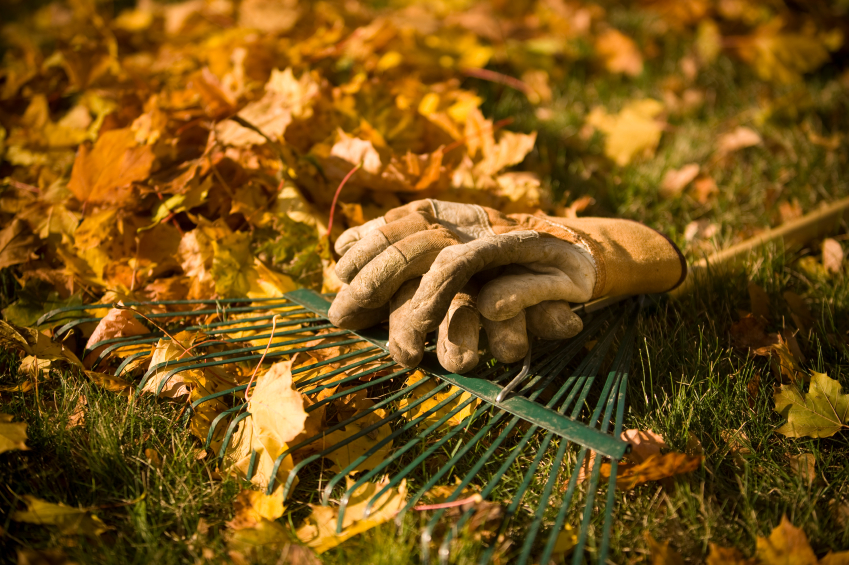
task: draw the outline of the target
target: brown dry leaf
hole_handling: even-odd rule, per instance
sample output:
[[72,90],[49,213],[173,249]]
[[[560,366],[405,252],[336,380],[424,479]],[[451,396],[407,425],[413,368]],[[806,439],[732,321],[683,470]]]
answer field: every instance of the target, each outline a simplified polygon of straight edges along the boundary
[[709,201],[711,197],[716,195],[719,191],[716,181],[711,177],[700,177],[694,181],[692,190],[693,196],[700,204],[705,204]]
[[656,541],[647,530],[643,536],[651,553],[651,561],[652,565],[684,565],[684,560],[676,551],[669,546],[669,542],[665,542],[661,543]]
[[[363,517],[366,507],[371,499],[388,484],[388,478],[378,483],[364,483],[351,494],[344,516],[342,534],[336,534],[338,515],[338,508],[312,505],[312,514],[308,516],[304,524],[296,532],[299,539],[320,554],[338,545],[346,540],[393,518],[398,511],[405,505],[407,492],[405,480],[396,488],[388,488],[375,502],[368,517]],[[353,484],[353,479],[347,478],[349,489]]]
[[109,529],[99,518],[87,509],[70,507],[63,504],[50,503],[27,494],[22,497],[28,508],[23,511],[17,511],[11,514],[11,520],[35,524],[56,526],[62,535],[83,535],[95,537],[105,532]]
[[750,300],[752,314],[756,317],[770,320],[772,312],[772,307],[770,303],[769,297],[763,287],[752,281],[748,282],[748,292]]
[[144,180],[149,176],[155,157],[151,146],[147,145],[138,146],[135,139],[135,134],[130,127],[104,132],[91,149],[81,145],[73,167],[68,188],[80,202],[105,203],[117,204],[125,200],[129,195],[128,186],[134,182]]
[[761,136],[755,131],[748,127],[740,126],[734,130],[719,137],[717,144],[717,150],[720,155],[723,156],[741,149],[761,144],[762,140]]
[[778,220],[782,224],[801,217],[804,213],[798,200],[795,198],[791,201],[784,201],[779,203],[778,208]]
[[760,391],[761,378],[759,373],[755,373],[747,383],[747,390],[749,397],[749,404],[750,408],[754,409],[757,400],[759,395]]
[[791,291],[784,291],[783,296],[791,311],[791,315],[796,325],[803,333],[803,335],[807,333],[810,328],[814,326],[815,320],[804,299],[799,295]]
[[834,239],[830,238],[823,239],[822,248],[822,263],[824,268],[831,273],[837,273],[841,272],[844,258],[844,252],[840,243]]
[[756,556],[762,565],[817,565],[818,561],[808,542],[806,535],[802,530],[793,526],[787,518],[783,516],[779,525],[774,528],[768,538],[758,537],[756,541]]
[[621,439],[631,444],[632,448],[628,455],[629,459],[636,463],[642,463],[650,457],[660,454],[661,450],[668,447],[662,436],[651,431],[644,431],[633,429],[622,431]]
[[696,163],[690,163],[677,170],[668,170],[661,181],[660,194],[663,198],[673,198],[679,196],[687,185],[691,183],[698,175],[700,171],[700,166]]
[[0,453],[12,450],[29,450],[25,443],[28,438],[26,433],[27,425],[25,422],[12,423],[13,416],[9,414],[0,414]]
[[767,334],[765,331],[765,323],[751,314],[748,314],[740,320],[732,325],[730,332],[732,343],[737,347],[745,349],[750,349],[756,355],[767,356],[771,355],[771,347],[780,343],[780,338],[778,334]]
[[788,455],[788,467],[792,474],[798,476],[808,487],[812,486],[816,478],[816,457],[811,453],[805,453],[797,455]]
[[91,368],[107,345],[95,347],[99,342],[115,338],[137,336],[149,333],[148,329],[138,320],[132,311],[119,308],[112,308],[98,323],[86,344],[86,349],[89,353],[84,358],[83,363],[86,368]]
[[722,430],[720,436],[726,443],[729,449],[728,453],[732,456],[733,461],[740,466],[745,465],[747,459],[752,453],[748,438],[745,432],[738,430]]
[[15,217],[12,222],[0,231],[0,269],[26,262],[33,256],[34,252],[40,245],[39,238],[33,233],[25,222]]
[[595,50],[607,70],[612,73],[620,73],[632,76],[637,76],[643,72],[643,59],[634,41],[630,38],[617,30],[611,28],[598,35],[595,40]]
[[636,157],[645,154],[653,155],[659,142],[664,125],[657,118],[663,110],[663,106],[659,101],[651,99],[643,99],[630,102],[617,114],[613,115],[609,114],[601,107],[594,108],[587,117],[586,123],[606,134],[604,154],[622,167],[627,164]]
[[[617,487],[628,491],[641,483],[658,480],[694,471],[698,469],[703,459],[703,456],[692,456],[681,453],[667,453],[649,456],[646,460],[639,464],[634,465],[625,463],[619,465],[617,476]],[[603,464],[601,471],[603,477],[610,477],[610,464]]]
[[585,210],[591,205],[595,203],[595,199],[591,196],[585,195],[574,200],[569,206],[563,207],[559,207],[557,210],[557,215],[561,217],[570,218],[577,218],[579,213],[583,212]]

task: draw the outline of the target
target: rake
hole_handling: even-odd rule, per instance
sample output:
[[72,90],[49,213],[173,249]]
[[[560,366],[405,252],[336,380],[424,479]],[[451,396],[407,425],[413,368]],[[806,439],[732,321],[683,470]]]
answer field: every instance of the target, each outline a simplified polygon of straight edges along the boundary
[[[341,354],[292,370],[295,378],[298,372],[341,365],[330,371],[295,383],[300,393],[314,400],[308,412],[347,395],[364,390],[374,405],[291,447],[276,460],[268,488],[269,495],[275,487],[276,469],[287,455],[305,448],[314,453],[297,463],[283,486],[286,500],[339,499],[338,533],[353,491],[370,480],[388,475],[388,483],[367,503],[366,516],[383,493],[407,480],[418,487],[396,517],[397,523],[436,485],[457,477],[452,494],[434,510],[421,536],[421,561],[431,563],[436,544],[439,562],[448,563],[452,542],[475,516],[474,504],[452,518],[449,528],[440,527],[452,502],[461,501],[478,475],[490,478],[478,487],[482,498],[510,499],[497,524],[497,535],[483,550],[479,563],[489,563],[507,531],[522,544],[514,550],[516,563],[548,562],[578,498],[584,500],[572,563],[582,563],[587,549],[603,564],[609,551],[617,465],[630,446],[620,439],[628,376],[642,299],[633,297],[613,308],[607,300],[575,308],[584,318],[584,331],[567,342],[536,341],[522,367],[490,362],[463,376],[442,370],[431,347],[419,368],[424,376],[407,384],[411,370],[396,365],[387,352],[387,332],[380,327],[358,332],[334,328],[325,318],[331,298],[303,288],[276,299],[230,299],[125,303],[130,307],[149,312],[145,317],[170,334],[182,330],[201,332],[210,339],[195,346],[191,356],[150,367],[138,384],[139,391],[156,371],[168,369],[156,393],[178,372],[237,363],[272,363],[281,357],[337,346]],[[295,478],[321,465],[320,459],[387,424],[392,432],[331,478],[296,489]],[[192,411],[215,399],[230,406],[212,421],[205,448],[224,432],[219,457],[223,457],[241,421],[247,416],[243,385],[200,398],[191,404]],[[65,307],[45,314],[38,324],[55,326],[55,340],[99,319],[112,304]],[[129,346],[143,349],[127,357],[114,373],[122,377],[133,362],[148,355],[164,333],[158,329],[145,335],[104,341],[96,364],[118,349]],[[324,436],[377,413],[387,415],[340,442],[325,446]],[[387,445],[393,445],[388,456],[346,486],[345,479],[351,471]],[[601,474],[603,457],[610,459],[606,497]],[[585,483],[580,484],[578,471],[587,460],[593,462]],[[441,456],[449,458],[436,469],[425,470],[426,463]],[[250,342],[270,338],[273,324],[277,341],[257,346]],[[331,386],[345,389],[320,399],[320,393]],[[248,479],[257,471],[255,450],[248,469]],[[213,343],[230,349],[204,352]],[[467,410],[459,425],[446,424]],[[439,401],[425,410],[423,404],[432,398]],[[600,378],[604,364],[609,363],[606,377]],[[342,353],[341,346],[357,349]],[[540,477],[546,477],[538,494]]]

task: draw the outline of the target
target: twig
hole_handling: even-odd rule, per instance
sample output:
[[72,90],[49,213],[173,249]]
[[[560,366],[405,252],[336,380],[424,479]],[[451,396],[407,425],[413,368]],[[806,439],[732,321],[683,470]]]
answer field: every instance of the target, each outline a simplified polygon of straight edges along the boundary
[[341,181],[334,195],[331,206],[326,237],[330,237],[334,219],[334,214],[337,201],[343,187],[355,172],[362,167],[362,162],[351,169]]
[[460,71],[468,76],[508,86],[517,90],[528,96],[533,95],[534,91],[528,84],[514,77],[487,69],[479,68],[465,68]]
[[250,394],[250,390],[258,370],[266,356],[271,346],[276,328],[276,320],[279,315],[276,314],[272,319],[272,330],[266,348],[256,366],[245,390],[245,400],[249,401],[251,396]]
[[476,503],[481,501],[481,494],[475,494],[471,496],[463,499],[447,502],[428,505],[415,506],[413,509],[417,511],[421,511],[436,510],[456,507],[471,503]]

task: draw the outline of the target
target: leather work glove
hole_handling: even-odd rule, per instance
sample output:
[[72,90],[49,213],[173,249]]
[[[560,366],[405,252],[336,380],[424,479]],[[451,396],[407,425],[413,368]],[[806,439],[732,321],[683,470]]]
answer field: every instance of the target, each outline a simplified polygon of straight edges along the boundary
[[550,340],[575,336],[582,328],[581,320],[572,312],[569,303],[580,303],[604,296],[665,292],[680,284],[686,274],[686,263],[678,250],[666,237],[634,221],[596,218],[569,219],[523,214],[504,215],[494,209],[427,199],[388,211],[386,216],[348,230],[336,241],[336,250],[343,256],[337,264],[337,276],[351,285],[340,292],[330,310],[330,320],[344,328],[355,318],[361,325],[386,313],[383,309],[390,303],[390,351],[395,361],[410,367],[420,362],[425,334],[438,328],[437,352],[443,365],[456,372],[469,371],[477,362],[477,311],[489,338],[491,353],[505,363],[523,358],[528,346],[527,332]]

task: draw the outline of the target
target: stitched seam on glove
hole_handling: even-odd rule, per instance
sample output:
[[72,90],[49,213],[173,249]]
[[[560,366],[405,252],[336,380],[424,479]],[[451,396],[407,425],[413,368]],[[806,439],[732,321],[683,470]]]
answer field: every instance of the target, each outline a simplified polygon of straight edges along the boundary
[[551,221],[543,217],[535,216],[533,219],[541,221],[547,225],[557,228],[567,233],[569,237],[568,241],[589,255],[595,268],[596,279],[593,291],[593,297],[598,296],[605,287],[606,279],[606,273],[605,266],[595,243],[591,238],[573,229]]

